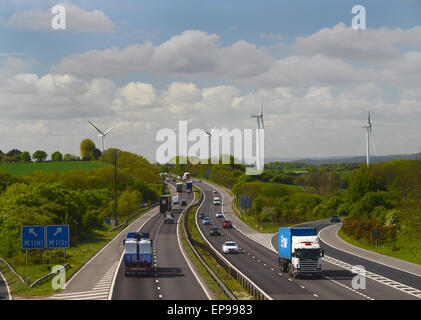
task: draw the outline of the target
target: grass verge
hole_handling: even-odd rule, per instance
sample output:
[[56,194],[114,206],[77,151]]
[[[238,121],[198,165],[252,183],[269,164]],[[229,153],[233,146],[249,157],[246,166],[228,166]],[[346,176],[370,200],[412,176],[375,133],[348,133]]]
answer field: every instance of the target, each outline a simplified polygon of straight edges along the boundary
[[[68,279],[88,261],[93,256],[99,251],[120,232],[124,227],[110,232],[111,226],[107,226],[101,229],[93,229],[89,236],[77,245],[66,249],[66,263],[70,263],[70,268],[66,268],[66,278]],[[39,250],[27,250],[31,253],[28,257],[29,264],[26,266],[25,254],[20,254],[9,259],[5,259],[25,280],[29,278],[31,283],[52,271],[51,270],[54,265],[63,265],[64,259],[64,249],[52,250],[52,262],[50,265],[50,259],[49,250],[44,250],[42,258],[44,263],[41,265],[41,255]],[[53,289],[51,285],[51,279],[41,283],[31,288],[21,282],[9,269],[9,268],[0,262],[0,267],[9,285],[13,297],[45,297],[63,291]],[[148,209],[138,214],[137,218],[152,209]],[[136,219],[134,217],[131,221]]]
[[[196,251],[200,254],[202,258],[211,269],[217,276],[229,289],[239,300],[249,300],[253,299],[245,289],[221,266],[218,263],[207,251],[199,247],[195,246]],[[198,206],[193,207],[190,213],[187,217],[187,224],[192,238],[197,241],[207,245],[205,241],[202,237],[196,225],[195,220],[195,213],[198,208]],[[228,299],[222,290],[207,272],[205,268],[202,266],[203,270],[210,278],[214,285],[210,285],[211,291],[213,287],[218,290],[215,292],[217,300],[221,299]],[[190,250],[197,262],[200,263],[194,255],[194,253]],[[203,195],[199,191],[200,197]]]
[[381,254],[399,259],[418,264],[421,264],[421,250],[419,249],[414,251],[413,249],[409,248],[401,248],[397,251],[393,249],[394,245],[393,243],[385,243],[383,248],[382,241],[378,241],[378,245],[376,250],[375,244],[371,245],[365,244],[349,236],[341,229],[340,229],[338,233],[339,237],[353,245],[371,251]]

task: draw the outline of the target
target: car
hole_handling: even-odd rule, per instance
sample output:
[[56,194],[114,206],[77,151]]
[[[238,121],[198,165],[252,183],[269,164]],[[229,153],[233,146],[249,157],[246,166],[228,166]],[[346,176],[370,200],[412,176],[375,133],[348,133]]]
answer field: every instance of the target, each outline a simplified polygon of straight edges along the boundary
[[215,227],[211,228],[210,232],[210,236],[221,236],[222,234],[219,228]]
[[174,178],[173,181],[174,182],[178,181]]
[[221,218],[224,217],[222,212],[217,212],[216,215],[217,218]]
[[337,215],[332,215],[332,218],[331,216],[330,222],[341,222],[340,217]]
[[211,191],[214,193],[217,193],[217,191],[215,190]]
[[179,204],[180,202],[180,200],[178,196],[174,196],[172,199],[173,204]]
[[202,221],[203,225],[210,225],[211,223],[210,219],[208,217],[204,217]]
[[225,220],[223,223],[223,228],[233,228],[232,222],[229,220]]
[[182,200],[181,202],[181,206],[186,206],[187,205],[187,201],[186,200]]
[[218,197],[214,197],[213,204],[216,205],[220,205],[220,198]]
[[174,221],[174,215],[172,214],[167,214],[164,219],[164,223],[171,223],[171,225]]
[[198,215],[199,219],[202,219],[206,217],[206,214],[204,213],[199,213],[199,217]]
[[233,241],[227,241],[222,245],[222,249],[223,253],[238,253],[238,245]]

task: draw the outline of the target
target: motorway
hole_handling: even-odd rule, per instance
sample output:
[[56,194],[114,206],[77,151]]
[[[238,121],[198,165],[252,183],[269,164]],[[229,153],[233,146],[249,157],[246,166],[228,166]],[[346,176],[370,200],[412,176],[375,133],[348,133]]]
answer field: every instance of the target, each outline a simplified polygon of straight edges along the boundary
[[[150,236],[153,241],[153,246],[154,268],[152,274],[136,275],[126,277],[124,271],[124,263],[120,264],[112,295],[112,300],[205,300],[209,298],[188,265],[181,251],[177,236],[178,223],[180,214],[174,212],[174,224],[167,224],[163,223],[163,214],[158,214],[149,220],[140,230],[149,232]],[[178,194],[181,200],[187,200],[188,205],[194,200],[194,193],[186,193],[185,191]],[[171,182],[171,188],[175,189]]]
[[[163,224],[163,216],[159,212],[159,207],[155,207],[132,223],[112,240],[89,261],[67,282],[64,290],[60,293],[53,295],[48,299],[69,300],[98,300],[121,299],[139,299],[144,300],[175,299],[179,300],[208,299],[209,297],[193,274],[180,249],[177,238],[177,224]],[[124,277],[124,264],[121,264],[124,250],[123,241],[128,232],[135,232],[140,230],[149,232],[154,244],[154,261],[157,269],[152,275]],[[193,194],[187,195],[185,192],[180,194],[181,198],[192,202]],[[170,186],[172,194],[176,195],[174,186]],[[174,214],[176,222],[180,214]]]
[[[277,247],[276,236],[273,240],[275,249],[268,248],[256,242],[237,229],[222,229],[223,218],[215,218],[216,211],[223,211],[222,206],[213,206],[213,190],[217,190],[219,198],[223,196],[216,185],[214,189],[206,183],[194,183],[205,193],[205,199],[198,213],[203,212],[212,219],[212,224],[220,228],[223,232],[223,237],[209,236],[209,229],[213,226],[204,226],[201,221],[197,221],[198,226],[208,241],[222,255],[222,243],[228,240],[235,241],[241,249],[239,254],[224,254],[231,264],[238,269],[251,280],[271,298],[279,300],[304,299],[363,300],[392,299],[419,299],[414,296],[381,282],[368,277],[366,279],[366,289],[352,289],[352,279],[356,276],[351,271],[341,265],[342,260],[354,265],[364,265],[370,272],[373,263],[365,260],[347,257],[345,253],[323,245],[326,255],[333,258],[328,263],[326,258],[323,262],[323,275],[321,279],[309,278],[302,278],[292,279],[286,274],[279,273],[278,256],[275,251]],[[420,284],[420,278],[412,275],[401,275],[401,277],[393,277],[402,281],[406,279],[413,287],[418,288]],[[397,270],[386,270],[385,266],[373,268],[378,273],[385,276],[392,276]],[[320,229],[330,224],[325,222],[315,225]],[[231,198],[224,197],[222,201],[231,201]]]

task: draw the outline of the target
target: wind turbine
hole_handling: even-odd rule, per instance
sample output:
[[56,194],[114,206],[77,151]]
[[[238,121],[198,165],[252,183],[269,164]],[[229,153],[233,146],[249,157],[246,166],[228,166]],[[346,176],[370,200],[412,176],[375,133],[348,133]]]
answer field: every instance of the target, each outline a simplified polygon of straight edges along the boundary
[[208,137],[208,141],[209,155],[210,163],[211,161],[211,141],[212,135],[215,130],[217,126],[215,126],[210,132],[208,131],[203,130],[206,134]]
[[99,132],[98,136],[101,137],[102,155],[104,152],[104,143],[106,135],[113,129],[113,127],[108,130],[104,132],[103,132],[99,129],[92,123],[89,120],[88,122]]
[[369,110],[368,115],[368,125],[366,126],[362,126],[362,128],[365,128],[367,132],[367,147],[366,156],[367,160],[366,161],[368,167],[370,164],[370,141],[372,141],[373,139],[373,147],[374,145],[373,135],[372,130],[371,114]]
[[257,134],[257,139],[256,146],[257,150],[256,158],[256,162],[257,170],[261,171],[260,170],[261,167],[260,162],[260,154],[261,156],[260,147],[260,143],[261,137],[260,135],[262,130],[264,130],[263,111],[263,99],[264,97],[262,95],[262,105],[261,103],[259,114],[250,116],[253,118],[256,118],[257,120],[257,129],[258,127]]

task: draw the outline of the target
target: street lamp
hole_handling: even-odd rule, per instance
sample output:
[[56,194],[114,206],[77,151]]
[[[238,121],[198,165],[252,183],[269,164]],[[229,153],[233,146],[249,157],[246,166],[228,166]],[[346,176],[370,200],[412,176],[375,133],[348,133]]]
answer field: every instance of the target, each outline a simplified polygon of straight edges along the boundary
[[115,221],[115,225],[118,226],[117,207],[117,159],[120,152],[118,149],[114,154],[114,173],[115,177],[114,186],[114,205]]

